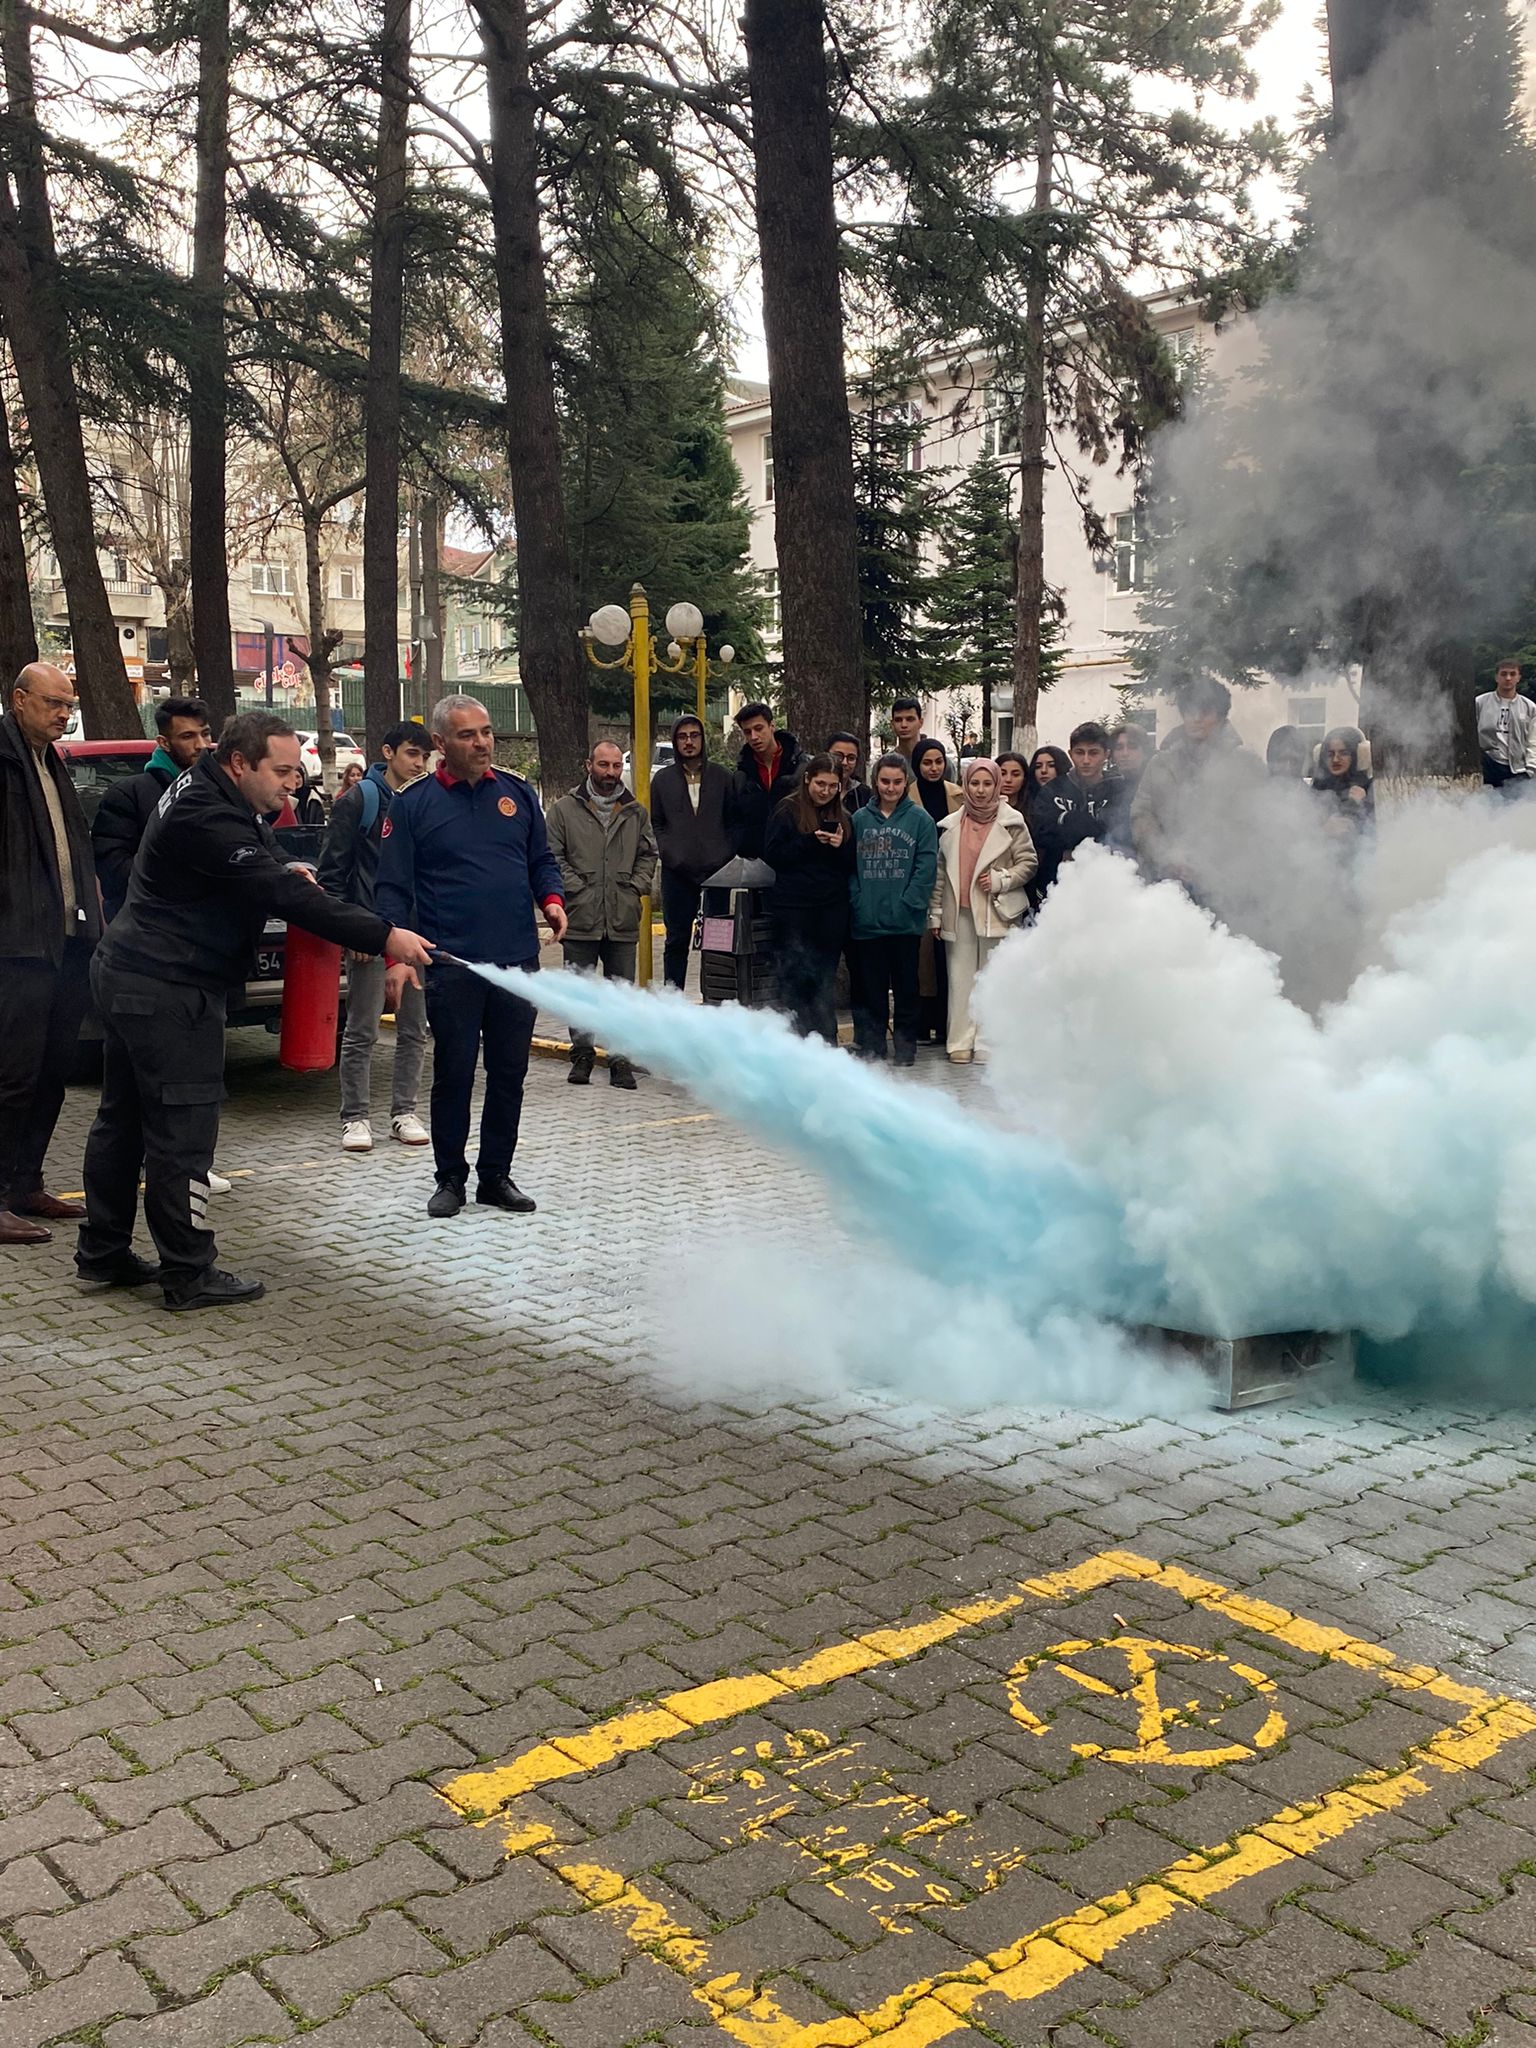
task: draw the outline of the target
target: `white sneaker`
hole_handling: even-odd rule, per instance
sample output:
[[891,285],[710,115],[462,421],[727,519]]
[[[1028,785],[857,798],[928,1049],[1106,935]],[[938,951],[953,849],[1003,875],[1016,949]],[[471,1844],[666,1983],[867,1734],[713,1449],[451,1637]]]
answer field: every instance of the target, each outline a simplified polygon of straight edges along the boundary
[[367,1152],[373,1149],[373,1139],[370,1122],[365,1119],[356,1119],[345,1123],[341,1139],[341,1150],[352,1152]]
[[397,1141],[409,1146],[423,1146],[430,1143],[430,1132],[416,1113],[407,1113],[392,1117],[392,1135]]
[[216,1172],[210,1170],[207,1176],[207,1184],[211,1194],[226,1194],[231,1191],[232,1185],[230,1180]]

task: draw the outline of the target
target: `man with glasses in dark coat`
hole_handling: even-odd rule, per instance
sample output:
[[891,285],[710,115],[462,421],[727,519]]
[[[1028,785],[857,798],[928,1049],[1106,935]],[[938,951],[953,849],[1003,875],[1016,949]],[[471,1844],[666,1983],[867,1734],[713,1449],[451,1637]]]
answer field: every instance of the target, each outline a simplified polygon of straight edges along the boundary
[[85,1210],[46,1192],[42,1174],[89,998],[89,960],[103,926],[88,825],[55,742],[63,737],[76,702],[72,680],[55,666],[38,661],[20,671],[0,726],[0,1246],[37,1245],[51,1240],[47,1222],[80,1218]]

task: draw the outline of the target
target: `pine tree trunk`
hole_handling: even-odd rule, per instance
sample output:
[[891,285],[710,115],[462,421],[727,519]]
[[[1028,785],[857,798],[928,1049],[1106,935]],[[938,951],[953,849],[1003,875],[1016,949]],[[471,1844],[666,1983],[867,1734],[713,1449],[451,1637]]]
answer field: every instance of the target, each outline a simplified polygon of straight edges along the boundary
[[123,664],[118,627],[111,611],[97,553],[92,502],[67,317],[60,301],[51,203],[38,131],[29,22],[15,0],[0,0],[0,34],[9,118],[8,174],[0,177],[0,309],[17,372],[53,544],[68,605],[76,681],[86,732],[97,739],[140,735],[143,728]]
[[773,436],[775,533],[779,576],[786,716],[801,738],[815,746],[832,730],[868,731],[869,706],[863,662],[852,447],[846,383],[838,232],[833,200],[833,155],[821,0],[746,0],[744,23],[754,140],[756,199]]
[[23,667],[38,658],[15,456],[3,388],[0,388],[0,679],[6,688]]
[[[419,505],[421,565],[421,605],[423,620],[422,663],[427,712],[443,693],[444,647],[443,643],[444,623],[440,578],[444,519],[443,506],[434,498],[423,498]],[[425,630],[430,622],[431,633]]]
[[403,342],[408,130],[412,20],[411,0],[385,0],[381,55],[379,126],[371,242],[370,332],[365,391],[365,500],[363,526],[364,621],[364,719],[369,749],[376,753],[382,733],[399,720],[401,703],[398,642],[401,431],[401,367]]
[[229,378],[226,279],[229,163],[230,27],[229,0],[202,0],[198,15],[199,42],[196,129],[196,183],[189,320],[188,401],[189,547],[193,642],[199,693],[212,712],[215,732],[236,707],[228,574],[226,462]]
[[542,786],[552,793],[577,782],[588,751],[589,679],[577,631],[580,623],[568,536],[552,367],[554,343],[539,215],[536,109],[529,64],[529,27],[526,0],[474,0],[486,59],[492,166],[490,192],[507,408],[507,450],[516,537],[520,674],[536,728]]
[[[1024,355],[1018,417],[1019,435],[1020,498],[1015,595],[1013,685],[1016,748],[1032,755],[1038,739],[1038,709],[1043,663],[1043,617],[1045,600],[1044,501],[1048,446],[1046,367],[1048,298],[1047,261],[1042,240],[1037,244],[1026,289]],[[1033,209],[1042,224],[1054,203],[1055,117],[1055,75],[1047,28],[1043,25],[1036,84],[1038,129]]]
[[306,663],[312,683],[316,715],[316,745],[321,767],[322,784],[327,791],[335,789],[335,745],[333,733],[331,678],[331,654],[326,631],[324,580],[321,550],[323,515],[307,505],[301,508],[306,574],[306,610],[308,633]]
[[197,670],[188,571],[184,568],[161,586],[166,613],[167,637],[167,665],[172,694],[197,694]]

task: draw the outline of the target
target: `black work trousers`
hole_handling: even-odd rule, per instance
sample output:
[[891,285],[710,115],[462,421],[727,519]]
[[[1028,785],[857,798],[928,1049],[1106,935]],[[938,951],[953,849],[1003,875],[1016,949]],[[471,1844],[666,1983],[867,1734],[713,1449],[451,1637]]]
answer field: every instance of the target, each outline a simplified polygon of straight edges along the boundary
[[41,1191],[45,1158],[57,1122],[89,997],[90,946],[82,941],[68,941],[58,967],[43,959],[0,957],[0,1210]]
[[679,990],[685,989],[689,953],[693,928],[700,906],[702,885],[677,871],[662,866],[661,871],[661,906],[665,929],[663,965],[665,984]]
[[131,1250],[142,1167],[145,1217],[168,1287],[182,1287],[216,1263],[217,1246],[205,1218],[224,1090],[225,998],[221,993],[114,969],[97,959],[90,978],[105,1035],[101,1104],[87,1140],[84,1178],[88,1221],[81,1228],[77,1261],[84,1269],[110,1264]]
[[835,997],[837,966],[844,947],[849,915],[846,903],[771,912],[778,1007],[788,1012],[796,1031],[802,1036],[819,1036],[834,1044],[837,1040]]
[[915,1054],[920,1018],[919,969],[920,934],[863,938],[853,941],[859,969],[855,993],[854,1022],[856,1050],[867,1057],[884,1058],[888,1027],[892,1030],[895,1060],[909,1064]]
[[[426,1009],[434,1044],[430,1121],[437,1183],[466,1186],[469,1172],[467,1153],[472,1094],[483,1043],[486,1081],[480,1122],[477,1176],[483,1183],[509,1175],[516,1148],[535,1017],[534,1007],[463,967],[441,962],[427,970]],[[537,959],[513,964],[531,973],[539,967]]]

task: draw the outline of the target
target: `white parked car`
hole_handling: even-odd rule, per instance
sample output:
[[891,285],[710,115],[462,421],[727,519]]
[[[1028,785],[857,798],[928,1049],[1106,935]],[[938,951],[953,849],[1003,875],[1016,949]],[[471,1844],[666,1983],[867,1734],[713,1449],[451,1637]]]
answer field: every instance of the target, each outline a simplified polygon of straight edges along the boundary
[[[335,746],[335,767],[338,775],[353,761],[366,769],[367,759],[365,752],[350,735],[337,729],[333,735]],[[312,781],[319,781],[321,768],[317,734],[312,731],[299,731],[298,736],[301,743],[301,763],[308,778]]]

